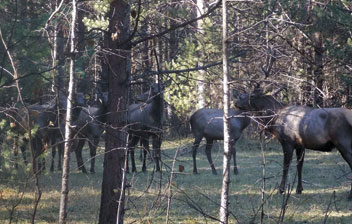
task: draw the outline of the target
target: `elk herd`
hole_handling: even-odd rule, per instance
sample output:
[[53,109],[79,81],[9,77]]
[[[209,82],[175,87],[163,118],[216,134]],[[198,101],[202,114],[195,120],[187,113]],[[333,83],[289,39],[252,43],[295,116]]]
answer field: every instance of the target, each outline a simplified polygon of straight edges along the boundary
[[[302,106],[289,106],[276,100],[273,96],[265,94],[262,89],[258,88],[249,93],[243,93],[235,101],[236,110],[231,109],[229,113],[230,139],[230,149],[233,159],[233,173],[238,174],[235,145],[244,130],[253,118],[262,124],[266,131],[272,134],[281,144],[284,156],[283,173],[279,189],[280,194],[285,191],[287,177],[294,150],[297,158],[297,164],[298,182],[296,191],[298,194],[302,193],[302,171],[305,153],[305,149],[328,152],[336,148],[352,170],[352,111],[344,108],[314,108]],[[42,105],[37,104],[27,106],[28,114],[24,108],[14,107],[3,111],[10,122],[10,126],[17,135],[14,141],[15,148],[19,137],[25,134],[24,143],[20,148],[26,164],[25,149],[27,142],[32,142],[30,147],[36,160],[36,168],[39,172],[45,166],[43,157],[39,156],[50,147],[52,151],[52,160],[50,170],[54,171],[54,161],[57,148],[58,154],[58,161],[57,168],[61,169],[63,150],[66,102],[65,96]],[[161,170],[161,145],[162,141],[165,105],[163,96],[164,86],[159,82],[150,86],[150,90],[141,96],[142,102],[129,105],[128,110],[126,130],[127,136],[127,164],[124,170],[129,171],[128,156],[131,161],[131,171],[136,172],[135,158],[134,153],[136,145],[140,143],[144,149],[142,171],[146,172],[146,158],[150,153],[157,172]],[[97,146],[104,133],[108,101],[108,94],[97,90],[97,99],[94,105],[87,106],[84,95],[79,93],[75,94],[72,122],[73,138],[72,149],[75,153],[78,167],[82,172],[87,173],[82,157],[82,149],[87,141],[90,151],[90,172],[95,173],[95,161]],[[211,155],[211,150],[214,140],[224,140],[224,126],[223,121],[224,111],[219,109],[203,108],[193,113],[189,120],[194,140],[192,149],[193,167],[193,173],[198,174],[196,162],[197,151],[203,138],[206,139],[205,152],[213,174],[217,174]],[[30,137],[25,135],[28,129],[29,119],[38,130]],[[352,200],[352,184],[348,199]],[[149,149],[149,139],[152,139],[152,150]]]

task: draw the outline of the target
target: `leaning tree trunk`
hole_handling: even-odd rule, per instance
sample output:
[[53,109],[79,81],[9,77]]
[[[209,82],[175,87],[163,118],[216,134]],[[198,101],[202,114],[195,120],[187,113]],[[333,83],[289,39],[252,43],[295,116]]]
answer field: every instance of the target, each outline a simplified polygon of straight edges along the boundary
[[66,223],[67,213],[67,207],[69,188],[69,163],[70,159],[71,133],[72,109],[72,105],[74,90],[74,82],[75,52],[75,34],[76,14],[77,4],[76,0],[72,0],[72,14],[71,12],[72,18],[71,25],[70,48],[71,46],[70,53],[71,57],[70,61],[69,80],[68,96],[67,101],[66,122],[65,127],[65,138],[64,157],[63,162],[62,183],[60,203],[59,222],[61,224]]
[[129,38],[129,30],[130,22],[129,17],[130,9],[128,4],[121,0],[111,1],[110,8],[110,19],[109,30],[111,34],[106,36],[105,47],[115,52],[106,56],[107,61],[105,63],[109,78],[109,100],[107,120],[106,137],[104,160],[104,166],[100,209],[99,224],[112,223],[123,223],[124,207],[123,165],[126,146],[126,137],[125,133],[121,128],[125,125],[126,117],[127,85],[130,72],[130,50],[128,45],[125,41]]
[[223,170],[223,175],[221,197],[219,217],[220,223],[228,224],[228,197],[230,181],[230,165],[231,153],[230,148],[229,123],[229,99],[228,66],[227,43],[227,25],[226,4],[226,0],[222,0],[222,13],[223,21],[222,25],[223,31],[222,43],[223,71],[223,87],[224,91],[223,95],[224,101],[224,147]]

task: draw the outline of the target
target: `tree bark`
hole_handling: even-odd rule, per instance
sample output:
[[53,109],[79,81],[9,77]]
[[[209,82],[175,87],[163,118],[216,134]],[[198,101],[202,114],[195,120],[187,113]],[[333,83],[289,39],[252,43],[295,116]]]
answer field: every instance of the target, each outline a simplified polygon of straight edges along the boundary
[[120,43],[124,43],[129,37],[129,28],[130,24],[129,17],[130,9],[128,4],[121,0],[111,1],[110,8],[110,19],[109,30],[112,35],[106,35],[105,47],[114,51],[114,54],[106,55],[105,65],[109,78],[109,102],[107,119],[106,140],[104,160],[104,165],[99,223],[123,223],[124,209],[124,196],[123,175],[124,173],[123,168],[124,158],[126,147],[126,135],[122,128],[126,123],[127,94],[128,78],[130,74],[130,46],[126,44],[121,46]]
[[222,44],[223,71],[223,86],[224,94],[223,92],[224,106],[224,146],[223,169],[223,175],[221,196],[220,209],[219,215],[220,223],[228,224],[228,197],[230,181],[230,164],[231,154],[230,147],[231,141],[230,143],[229,128],[229,95],[228,66],[227,43],[227,27],[226,0],[222,0],[222,27],[223,31]]
[[75,32],[76,16],[77,4],[76,0],[72,0],[72,14],[71,12],[72,18],[71,25],[70,48],[71,46],[70,53],[71,57],[70,61],[69,84],[67,102],[66,120],[65,127],[65,140],[64,155],[63,164],[62,183],[60,203],[59,222],[61,224],[66,223],[67,213],[67,207],[69,188],[69,164],[70,158],[71,136],[72,106],[74,90],[74,81],[75,59]]

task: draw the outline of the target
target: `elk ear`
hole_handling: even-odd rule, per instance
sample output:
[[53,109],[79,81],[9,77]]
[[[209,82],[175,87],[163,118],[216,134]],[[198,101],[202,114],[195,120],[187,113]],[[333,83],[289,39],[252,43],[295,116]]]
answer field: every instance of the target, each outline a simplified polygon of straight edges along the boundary
[[275,91],[275,92],[271,95],[275,97],[276,96],[283,90],[287,89],[286,88],[285,86],[281,86],[280,88]]
[[232,89],[232,97],[230,98],[235,98],[235,99],[240,97],[241,94],[240,93],[237,89]]
[[253,92],[253,95],[256,96],[264,94],[263,93],[263,89],[259,87],[260,88],[255,88]]

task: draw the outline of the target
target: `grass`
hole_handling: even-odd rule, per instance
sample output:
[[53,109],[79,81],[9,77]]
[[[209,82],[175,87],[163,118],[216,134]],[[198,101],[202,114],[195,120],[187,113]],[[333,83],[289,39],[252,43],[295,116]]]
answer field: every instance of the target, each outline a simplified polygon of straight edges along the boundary
[[[147,173],[138,172],[127,176],[131,186],[126,193],[126,204],[125,223],[165,223],[168,197],[170,195],[168,181],[170,177],[170,169],[175,152],[180,151],[175,164],[175,171],[171,185],[171,193],[172,197],[169,217],[171,223],[217,223],[209,217],[218,217],[221,188],[222,150],[220,145],[215,145],[212,151],[213,159],[219,174],[213,176],[204,152],[204,147],[201,147],[197,156],[198,175],[192,174],[193,165],[191,151],[192,139],[168,140],[163,142],[163,173],[153,173],[153,164],[149,162]],[[307,150],[303,170],[304,188],[303,195],[294,194],[296,185],[295,180],[296,172],[294,160],[289,173],[288,185],[293,188],[292,193],[289,198],[283,223],[323,223],[327,216],[327,223],[352,223],[352,203],[346,199],[351,186],[349,177],[350,169],[338,152],[324,153]],[[230,223],[259,223],[261,212],[262,160],[259,141],[241,139],[236,146],[239,175],[235,176],[231,174],[230,197]],[[96,162],[96,173],[84,175],[76,169],[75,157],[72,153],[71,166],[68,222],[73,223],[98,223],[103,165],[102,147]],[[19,200],[19,205],[14,209],[13,222],[22,223],[29,223],[33,207],[33,180],[26,178],[26,172],[20,169],[16,172],[8,168],[2,167],[0,171],[0,223],[8,223],[11,209]],[[283,156],[279,145],[274,141],[268,144],[265,149],[266,167],[265,201],[264,208],[264,223],[278,223],[284,195],[277,194],[277,188],[281,178]],[[36,218],[36,223],[56,223],[58,218],[61,181],[61,172],[50,173],[40,176],[40,184],[43,193]],[[179,165],[184,166],[184,172],[178,172]],[[141,164],[137,161],[137,169],[141,172]],[[88,149],[83,156],[88,159]],[[25,193],[20,201],[22,191]],[[89,160],[86,165],[90,167]]]

